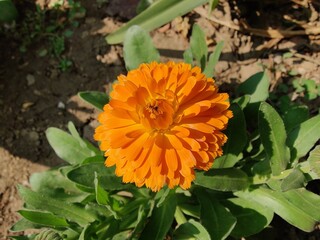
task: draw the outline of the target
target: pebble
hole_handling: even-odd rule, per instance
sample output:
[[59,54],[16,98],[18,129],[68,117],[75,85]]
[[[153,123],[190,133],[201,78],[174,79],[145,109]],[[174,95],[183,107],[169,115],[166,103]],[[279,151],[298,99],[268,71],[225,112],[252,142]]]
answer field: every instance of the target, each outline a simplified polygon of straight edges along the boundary
[[27,85],[30,86],[31,86],[35,83],[35,79],[34,75],[30,74],[29,73],[26,77],[27,81]]
[[65,104],[63,102],[59,101],[57,107],[60,109],[65,109]]

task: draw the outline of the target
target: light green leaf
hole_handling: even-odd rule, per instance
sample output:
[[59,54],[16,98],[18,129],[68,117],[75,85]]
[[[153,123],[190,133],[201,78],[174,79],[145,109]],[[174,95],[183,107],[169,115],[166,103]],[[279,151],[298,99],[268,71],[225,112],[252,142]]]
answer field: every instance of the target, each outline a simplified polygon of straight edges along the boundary
[[28,206],[32,206],[34,209],[48,211],[61,217],[65,218],[69,220],[77,223],[82,226],[86,225],[87,223],[92,222],[96,219],[96,216],[90,212],[86,211],[84,207],[81,207],[77,205],[70,203],[54,199],[41,194],[35,192],[23,186],[19,185],[18,187],[19,193],[22,198]]
[[[203,72],[206,76],[207,77],[211,77],[211,79],[214,75],[214,73],[215,67],[219,60],[222,50],[224,44],[223,40],[216,45],[214,52],[210,54],[209,59],[204,71]],[[216,0],[217,2],[219,1],[217,0]]]
[[300,169],[296,168],[292,170],[292,172],[285,178],[284,178],[281,184],[281,189],[282,191],[286,191],[297,188],[304,187],[306,183],[306,179],[303,173]]
[[195,184],[198,185],[211,189],[215,190],[224,191],[235,191],[244,189],[248,187],[249,183],[249,181],[247,176],[243,171],[233,168],[235,169],[210,169],[209,171],[205,172],[206,171],[197,172],[196,175]]
[[98,174],[99,182],[104,189],[109,190],[119,190],[128,188],[132,185],[128,184],[122,184],[121,178],[116,176],[114,167],[107,167],[102,163],[98,162],[96,163],[92,163],[83,165],[76,168],[68,172],[67,177],[72,181],[82,186],[94,189],[95,172]]
[[206,3],[209,0],[200,0],[196,1],[192,0],[159,0],[153,4],[147,9],[137,16],[131,20],[125,25],[112,34],[108,35],[106,39],[109,44],[114,44],[121,43],[123,40],[126,32],[131,26],[138,25],[147,31],[150,31],[163,25],[174,19],[175,17],[183,15],[187,13],[196,7]]
[[270,83],[269,78],[266,72],[260,72],[255,74],[239,85],[238,90],[239,93],[246,94],[250,95],[250,103],[255,103],[259,102],[264,101],[269,97],[269,87]]
[[231,118],[228,124],[228,127],[225,132],[228,138],[227,143],[223,147],[223,155],[215,160],[213,166],[215,168],[226,168],[233,167],[241,158],[241,154],[243,150],[247,143],[247,135],[245,118],[243,113],[241,109],[238,104],[231,104],[230,109],[233,113],[233,118]]
[[88,103],[97,108],[97,109],[102,111],[104,106],[105,105],[109,102],[109,98],[107,94],[103,92],[93,91],[84,91],[78,93],[79,97]]
[[320,145],[319,145],[315,147],[315,149],[310,152],[308,160],[309,163],[312,171],[320,178]]
[[296,161],[307,154],[315,144],[320,138],[320,115],[317,115],[302,123],[296,127],[288,134],[287,145],[290,147],[291,151],[291,161]]
[[292,203],[285,196],[286,192],[284,193],[271,190],[266,188],[260,187],[260,188],[249,191],[234,193],[241,198],[248,199],[259,203],[263,205],[273,211],[289,223],[294,226],[304,231],[309,232],[313,231],[316,221],[306,213],[298,206]]
[[219,2],[219,0],[209,0],[209,13],[213,12],[211,11],[215,9]]
[[69,134],[57,128],[55,128],[51,127],[46,130],[46,136],[51,146],[54,150],[57,155],[62,159],[73,165],[81,163],[83,160],[87,158],[95,155],[94,151],[93,151],[86,146],[81,145],[78,140]]
[[261,141],[265,149],[266,155],[270,162],[272,173],[275,176],[279,175],[281,172],[285,170],[290,159],[289,150],[286,145],[286,135],[285,128],[283,122],[281,118],[274,108],[268,104],[264,102],[262,102],[259,109],[259,115],[258,122]]
[[187,63],[191,65],[193,65],[193,57],[192,52],[190,48],[189,48],[185,50],[183,54],[183,58],[185,63]]
[[183,224],[182,224],[175,230],[174,235],[174,239],[179,240],[195,239],[196,240],[211,240],[211,238],[208,232],[205,228],[204,226],[192,219],[189,220],[189,221]]
[[305,121],[308,120],[309,116],[309,111],[307,106],[303,106],[302,104],[302,106],[298,106],[290,107],[285,113],[283,117],[283,119],[286,129],[287,133],[288,133],[295,127]]
[[130,70],[138,68],[140,64],[145,63],[149,63],[153,61],[160,61],[160,56],[158,50],[154,46],[151,38],[147,32],[138,26],[131,26],[128,30],[125,36],[124,43],[124,58],[127,70]]
[[139,239],[142,240],[158,239],[160,240],[164,239],[172,224],[177,203],[176,196],[173,192],[172,194],[165,199],[163,204],[159,207],[155,207],[152,212],[152,214],[149,221],[142,232]]
[[199,66],[201,66],[201,69],[204,70],[206,66],[207,59],[208,49],[206,42],[206,38],[205,34],[200,27],[196,24],[194,24],[192,30],[192,34],[190,40],[190,45],[192,53],[192,54],[196,60]]
[[242,96],[237,98],[232,101],[232,103],[236,103],[240,106],[242,110],[247,106],[250,101],[250,95],[244,95]]
[[231,235],[237,238],[246,237],[258,233],[262,230],[269,225],[273,218],[273,211],[256,202],[250,200],[238,198],[227,199],[227,201],[222,203],[231,211],[233,216],[237,218],[237,223],[233,230],[232,229]]
[[288,191],[284,193],[284,197],[291,203],[314,219],[315,221],[319,222],[320,220],[320,207],[319,202],[320,204],[320,196],[307,190],[304,188],[299,188],[301,189],[296,189]]
[[209,234],[212,240],[222,240],[227,238],[236,224],[237,220],[228,210],[215,199],[213,198],[207,193],[203,190],[198,189],[195,193],[200,203],[201,209],[200,216],[200,220],[201,224],[205,227]]
[[34,223],[44,225],[46,226],[55,228],[56,227],[68,227],[69,225],[66,220],[65,218],[62,218],[50,213],[46,212],[37,211],[29,210],[19,210],[18,213],[26,219]]

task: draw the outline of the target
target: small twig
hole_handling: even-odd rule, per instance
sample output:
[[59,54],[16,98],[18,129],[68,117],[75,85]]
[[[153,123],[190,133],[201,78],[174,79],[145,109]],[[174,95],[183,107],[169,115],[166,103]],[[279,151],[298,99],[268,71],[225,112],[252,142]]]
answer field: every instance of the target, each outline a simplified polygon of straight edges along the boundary
[[319,66],[320,66],[320,62],[311,57],[298,53],[293,50],[290,51],[295,57],[300,58],[313,63]]
[[208,16],[207,12],[202,8],[196,8],[195,11],[196,12],[207,19],[219,24],[235,30],[240,31],[248,32],[254,35],[264,37],[273,38],[277,38],[281,39],[283,38],[301,35],[315,35],[320,34],[320,27],[310,27],[306,28],[303,30],[291,30],[265,29],[267,30],[254,28],[243,24],[243,26],[236,25],[230,22],[225,21],[221,20],[218,19],[213,16]]

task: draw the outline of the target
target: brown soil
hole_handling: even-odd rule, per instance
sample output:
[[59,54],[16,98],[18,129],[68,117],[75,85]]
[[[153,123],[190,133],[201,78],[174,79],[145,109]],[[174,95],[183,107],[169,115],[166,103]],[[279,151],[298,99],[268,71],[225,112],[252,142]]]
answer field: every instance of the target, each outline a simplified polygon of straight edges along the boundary
[[[106,91],[110,84],[119,73],[126,73],[123,64],[121,46],[108,46],[103,36],[117,29],[119,25],[134,16],[137,0],[112,0],[108,1],[81,1],[86,10],[86,15],[79,19],[80,24],[67,44],[67,49],[63,54],[73,61],[73,66],[69,71],[63,72],[58,68],[58,61],[50,56],[39,57],[37,53],[45,43],[41,39],[33,44],[26,53],[19,52],[19,40],[0,35],[0,127],[0,239],[6,239],[9,234],[9,228],[20,216],[15,212],[23,206],[16,189],[17,184],[28,185],[28,179],[31,174],[62,163],[51,149],[45,137],[45,130],[49,127],[58,127],[66,130],[67,121],[73,121],[83,136],[92,140],[93,129],[96,125],[95,119],[97,112],[91,107],[81,101],[77,95],[79,91],[91,90]],[[151,33],[155,44],[160,49],[163,61],[170,59],[181,61],[182,52],[187,48],[192,23],[198,23],[206,32],[208,44],[212,50],[217,42],[224,40],[224,48],[221,60],[216,68],[216,82],[229,92],[234,90],[234,83],[242,81],[251,75],[265,68],[269,71],[273,90],[279,83],[289,81],[288,73],[292,70],[296,71],[298,77],[309,78],[320,82],[320,35],[300,34],[279,39],[258,36],[254,29],[266,29],[266,25],[276,28],[288,29],[295,24],[289,23],[278,25],[284,22],[280,18],[285,14],[302,22],[309,22],[310,26],[319,26],[319,3],[315,0],[310,11],[301,5],[291,3],[301,1],[280,1],[275,5],[265,0],[265,5],[244,1],[220,1],[218,8],[213,11],[212,16],[216,19],[209,19],[206,12],[201,8]],[[286,225],[290,229],[285,231],[287,239],[319,239],[319,231],[309,235],[300,233],[295,229]],[[252,29],[235,29],[245,18],[248,23]],[[289,58],[282,58],[283,53],[293,50],[298,53]],[[319,105],[319,99],[310,103],[315,106]],[[288,7],[293,7],[294,11],[288,13]],[[35,3],[28,1],[31,9]]]

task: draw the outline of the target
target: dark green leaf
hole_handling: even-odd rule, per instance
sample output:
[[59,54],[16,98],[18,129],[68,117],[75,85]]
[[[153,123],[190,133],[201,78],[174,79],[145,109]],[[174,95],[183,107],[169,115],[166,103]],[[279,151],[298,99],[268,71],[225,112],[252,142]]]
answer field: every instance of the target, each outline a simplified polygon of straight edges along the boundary
[[320,115],[317,115],[302,123],[296,127],[289,133],[287,141],[287,145],[290,147],[291,151],[291,159],[292,161],[296,161],[300,158],[306,155],[320,138]]
[[301,105],[303,106],[298,106],[290,107],[285,113],[283,117],[283,119],[286,129],[287,133],[288,133],[295,127],[305,121],[309,118],[309,111],[307,106],[305,106]]
[[154,46],[151,38],[147,32],[138,26],[131,26],[128,30],[125,36],[124,43],[124,58],[127,70],[130,70],[138,68],[140,64],[145,63],[149,63],[153,61],[159,61],[160,57],[158,50]]
[[224,191],[235,191],[245,189],[249,185],[249,181],[247,175],[242,171],[238,169],[212,169],[206,172],[202,171],[203,172],[197,172],[196,175],[195,184],[198,185],[211,189],[215,190]]
[[190,45],[192,53],[192,54],[195,58],[199,66],[201,66],[201,69],[204,70],[206,65],[207,60],[207,56],[208,50],[206,42],[206,37],[204,33],[200,27],[196,24],[193,25],[192,33],[190,41]]
[[250,191],[242,192],[237,192],[236,195],[242,198],[251,200],[259,203],[267,207],[273,211],[289,223],[294,226],[304,231],[309,232],[313,231],[316,221],[301,209],[300,206],[297,206],[289,201],[285,196],[286,192],[284,193],[271,190],[266,188],[261,187]]
[[11,0],[1,0],[0,3],[0,23],[9,23],[15,20],[18,16],[18,12],[14,4]]
[[26,219],[34,223],[44,225],[50,227],[68,227],[69,225],[66,220],[65,218],[62,218],[50,213],[37,211],[29,210],[18,210],[19,214],[23,216]]
[[140,205],[138,212],[137,221],[136,225],[133,231],[132,232],[130,240],[131,239],[135,239],[143,230],[147,221],[148,221],[147,219],[150,211],[154,208],[153,207],[150,200],[149,202],[148,200],[147,204]]
[[85,92],[80,92],[78,93],[79,97],[93,106],[102,111],[104,106],[105,105],[109,102],[109,98],[107,94],[103,92],[91,91],[83,91]]
[[282,191],[286,191],[297,188],[304,187],[306,183],[306,179],[303,173],[300,169],[296,168],[297,169],[293,169],[291,173],[285,178],[283,180],[281,184],[281,189]]
[[83,226],[90,222],[92,222],[95,220],[96,216],[91,213],[87,211],[82,207],[66,202],[57,200],[35,192],[31,190],[20,185],[18,190],[22,198],[28,206],[32,206],[34,209],[48,211],[52,212],[52,213],[65,218],[71,221],[73,221]]
[[19,232],[24,231],[30,229],[39,229],[43,227],[43,225],[33,223],[24,218],[22,218],[17,222],[10,228],[10,232]]
[[212,240],[222,240],[227,238],[235,226],[237,221],[235,217],[222,205],[219,202],[204,191],[199,189],[195,193],[200,203],[201,208],[200,215],[201,224],[205,227],[209,234]]
[[260,204],[256,202],[244,199],[238,198],[232,198],[223,203],[231,212],[233,216],[237,218],[237,223],[233,230],[232,229],[231,235],[238,238],[245,237],[258,233],[268,226],[273,218],[273,211],[272,211]]
[[131,26],[138,25],[147,31],[150,31],[163,25],[169,22],[175,18],[175,17],[183,15],[189,12],[196,7],[206,3],[209,0],[200,0],[196,1],[192,0],[159,0],[151,6],[136,17],[131,20],[125,25],[115,32],[109,35],[106,39],[109,44],[116,44],[122,42],[126,32]]
[[113,199],[109,196],[109,193],[102,188],[99,183],[99,179],[95,171],[95,177],[94,181],[96,198],[97,203],[106,207],[115,218],[115,219],[119,219],[117,212],[115,212],[112,208],[112,203]]
[[[211,77],[211,79],[214,75],[214,72],[216,64],[217,64],[220,57],[224,42],[222,41],[216,45],[214,52],[210,54],[208,62],[203,73],[207,76],[205,77]],[[217,2],[219,1],[217,0],[213,0]]]
[[165,200],[161,207],[157,207],[153,208],[152,214],[150,218],[150,220],[145,227],[139,239],[142,240],[158,239],[160,240],[164,239],[172,224],[177,203],[176,199],[176,195],[173,193],[165,199]]
[[215,160],[213,166],[215,168],[226,168],[233,167],[241,158],[243,150],[247,143],[247,139],[246,124],[244,115],[241,109],[238,104],[231,104],[230,109],[233,113],[233,118],[229,120],[228,127],[225,132],[228,138],[227,142],[223,148],[223,155]]
[[86,146],[81,145],[78,140],[69,134],[57,128],[55,128],[51,127],[46,130],[46,136],[51,146],[54,150],[57,155],[62,159],[73,165],[81,163],[83,160],[87,158],[95,155],[95,153]]
[[285,170],[290,159],[289,150],[286,145],[286,135],[285,128],[283,122],[281,118],[274,108],[272,108],[268,103],[262,102],[259,109],[259,117],[258,122],[261,141],[265,149],[266,154],[268,159],[269,159],[272,172],[273,175],[279,175],[284,170]]
[[311,170],[320,178],[320,145],[317,145],[314,150],[310,152],[309,156],[308,161],[310,165]]
[[268,77],[266,72],[260,72],[255,74],[249,78],[238,87],[238,89],[239,93],[246,94],[250,95],[250,103],[254,103],[264,101],[268,98],[269,94],[269,77]]
[[195,239],[196,240],[211,240],[210,236],[208,232],[205,228],[204,226],[192,219],[189,220],[189,221],[183,224],[182,224],[175,230],[174,235],[174,239],[179,240]]
[[113,167],[107,167],[102,163],[96,162],[98,163],[92,163],[83,165],[76,168],[68,172],[67,177],[72,181],[80,185],[94,189],[94,186],[95,172],[97,173],[99,180],[99,182],[104,189],[109,190],[120,190],[130,186],[129,184],[126,185],[121,183],[121,178],[117,177],[115,174],[115,168]]

